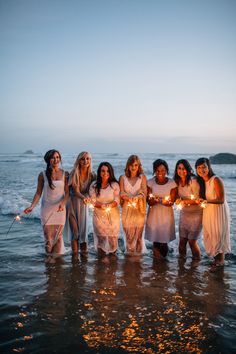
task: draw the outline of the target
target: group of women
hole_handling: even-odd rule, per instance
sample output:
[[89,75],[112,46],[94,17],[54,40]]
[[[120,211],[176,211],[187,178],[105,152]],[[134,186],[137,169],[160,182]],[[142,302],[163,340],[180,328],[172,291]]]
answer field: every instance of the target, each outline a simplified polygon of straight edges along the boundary
[[128,158],[123,175],[117,181],[112,165],[108,162],[101,162],[96,173],[92,170],[92,160],[89,152],[81,152],[78,156],[70,175],[61,169],[61,156],[58,150],[49,150],[44,157],[47,166],[45,171],[39,173],[37,189],[30,207],[24,209],[26,214],[31,212],[42,196],[41,211],[41,219],[44,232],[46,253],[50,256],[64,253],[63,233],[64,225],[68,221],[71,243],[72,253],[77,256],[79,251],[83,254],[87,253],[88,219],[88,209],[93,210],[94,245],[99,255],[114,254],[118,247],[118,237],[120,230],[120,205],[122,212],[121,217],[124,234],[125,250],[128,255],[139,255],[146,252],[145,239],[153,243],[153,256],[159,259],[167,256],[168,250],[168,243],[176,238],[173,205],[175,203],[180,212],[179,223],[179,257],[185,257],[188,243],[194,259],[200,259],[200,250],[198,242],[202,229],[204,244],[207,254],[215,258],[212,267],[221,267],[224,263],[224,254],[230,252],[229,211],[225,197],[223,181],[213,173],[209,159],[205,158],[198,159],[195,164],[196,172],[196,177],[188,161],[183,158],[176,163],[173,179],[168,177],[169,169],[166,160],[158,159],[153,162],[153,177],[148,180],[144,174],[141,162],[137,155],[132,155]]

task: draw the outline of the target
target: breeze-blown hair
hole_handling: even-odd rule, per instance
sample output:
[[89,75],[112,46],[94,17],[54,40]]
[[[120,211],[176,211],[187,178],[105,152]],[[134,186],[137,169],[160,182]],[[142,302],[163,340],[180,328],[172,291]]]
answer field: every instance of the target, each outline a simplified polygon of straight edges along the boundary
[[95,183],[95,187],[96,195],[99,197],[102,184],[101,171],[102,167],[105,166],[108,168],[109,176],[108,182],[111,187],[112,187],[112,182],[118,182],[114,174],[114,170],[111,164],[110,163],[105,161],[106,162],[101,162],[98,168],[97,173],[97,178]]
[[53,189],[56,187],[53,185],[52,178],[52,169],[50,163],[50,161],[53,157],[56,152],[59,156],[61,162],[61,155],[59,151],[54,149],[50,149],[52,150],[47,151],[45,155],[44,154],[44,159],[47,165],[46,170],[46,175],[48,180],[49,186],[52,190]]
[[81,172],[81,165],[80,163],[82,159],[85,155],[89,155],[90,159],[90,164],[87,173],[87,180],[88,178],[90,183],[92,180],[92,161],[91,154],[88,152],[84,151],[80,153],[79,154],[77,157],[72,170],[69,177],[69,181],[68,183],[70,187],[70,185],[73,187],[79,186],[80,190],[81,188],[81,182],[80,178]]
[[186,179],[186,183],[188,186],[191,180],[191,176],[192,178],[194,175],[192,168],[189,162],[185,159],[179,159],[176,164],[173,178],[178,186],[181,180],[180,176],[179,176],[177,171],[180,164],[184,164],[183,165],[187,172]]
[[207,164],[209,171],[209,177],[213,177],[211,176],[215,175],[213,171],[211,166],[210,161],[208,158],[203,157],[201,158],[200,158],[196,161],[195,166],[196,171],[197,175],[197,179],[200,186],[200,197],[205,199],[206,198],[205,193],[205,182],[203,178],[198,175],[197,171],[197,167],[205,163]]
[[130,155],[128,159],[126,164],[125,171],[124,169],[126,177],[128,177],[128,179],[131,175],[129,168],[131,164],[132,165],[135,162],[137,162],[139,166],[137,173],[138,178],[142,173],[143,175],[143,170],[141,162],[138,156],[136,155]]
[[158,159],[154,161],[153,164],[153,175],[154,175],[158,167],[162,165],[164,166],[167,172],[168,175],[169,173],[169,167],[166,161],[162,159]]

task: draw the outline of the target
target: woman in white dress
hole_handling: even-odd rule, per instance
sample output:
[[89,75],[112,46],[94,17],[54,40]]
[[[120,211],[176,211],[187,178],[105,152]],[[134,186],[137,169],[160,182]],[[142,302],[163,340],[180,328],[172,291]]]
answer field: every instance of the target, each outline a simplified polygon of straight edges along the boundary
[[66,210],[65,206],[68,199],[68,173],[60,168],[61,158],[59,151],[52,149],[45,154],[44,159],[47,165],[46,170],[40,173],[38,177],[38,182],[37,189],[32,201],[31,206],[25,209],[23,213],[30,214],[42,196],[41,207],[41,221],[43,228],[45,240],[45,248],[47,255],[51,256],[55,254],[59,255],[64,253],[63,231],[66,218]]
[[119,185],[114,175],[113,168],[109,162],[101,162],[98,168],[96,181],[91,184],[89,193],[91,198],[88,202],[93,204],[94,208],[93,217],[94,239],[94,245],[100,256],[101,255],[110,254],[115,253],[118,247],[118,238],[120,227],[120,216],[118,207],[119,203],[119,196],[120,190]]
[[190,246],[192,253],[194,259],[200,259],[200,248],[198,244],[198,240],[201,232],[202,226],[202,213],[203,211],[200,205],[199,194],[200,190],[200,186],[195,176],[194,176],[192,168],[189,162],[185,159],[180,159],[176,164],[174,174],[174,179],[178,187],[178,194],[176,202],[180,211],[179,224],[179,253],[182,258],[186,256],[187,243]]
[[86,152],[81,152],[78,156],[74,164],[73,170],[71,172],[69,178],[69,185],[70,195],[68,207],[68,217],[71,234],[71,246],[73,255],[78,255],[79,245],[82,255],[87,253],[88,221],[88,206],[86,203],[86,201],[89,196],[89,189],[90,185],[96,178],[96,174],[92,170],[92,161],[90,153]]
[[122,223],[124,231],[125,237],[126,254],[131,255],[135,255],[143,253],[145,250],[145,246],[143,236],[142,238],[145,220],[146,208],[147,184],[146,176],[143,173],[142,165],[138,156],[136,155],[131,155],[127,161],[125,170],[125,174],[120,177],[120,194],[122,209]]
[[213,271],[217,267],[222,267],[224,264],[225,253],[229,253],[231,251],[230,242],[230,219],[229,208],[226,200],[223,181],[215,175],[212,169],[208,158],[201,158],[196,161],[195,165],[201,188],[200,195],[204,200],[202,205],[206,207],[203,210],[203,236],[204,244],[207,254],[215,258],[212,267]]
[[177,195],[177,187],[175,182],[171,178],[167,177],[169,170],[167,162],[161,159],[157,159],[153,164],[153,171],[154,177],[148,180],[147,184],[148,190],[148,195],[147,199],[149,206],[146,223],[145,233],[145,237],[148,241],[153,242],[153,252],[155,258],[159,258],[166,257],[168,250],[168,243],[176,238],[175,231],[175,225],[173,207],[172,207]]

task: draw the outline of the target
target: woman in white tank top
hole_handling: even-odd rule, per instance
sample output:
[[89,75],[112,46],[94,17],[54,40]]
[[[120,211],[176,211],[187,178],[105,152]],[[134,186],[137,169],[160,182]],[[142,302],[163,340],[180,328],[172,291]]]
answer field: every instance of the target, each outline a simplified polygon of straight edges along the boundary
[[40,173],[38,177],[38,182],[37,189],[32,201],[31,206],[25,209],[23,213],[30,214],[42,196],[41,203],[41,221],[43,228],[45,240],[45,248],[47,255],[51,256],[55,254],[59,255],[64,253],[63,231],[66,218],[66,210],[65,206],[68,199],[68,173],[64,171],[60,168],[61,156],[59,152],[53,149],[48,151],[43,158],[47,164],[46,170]]

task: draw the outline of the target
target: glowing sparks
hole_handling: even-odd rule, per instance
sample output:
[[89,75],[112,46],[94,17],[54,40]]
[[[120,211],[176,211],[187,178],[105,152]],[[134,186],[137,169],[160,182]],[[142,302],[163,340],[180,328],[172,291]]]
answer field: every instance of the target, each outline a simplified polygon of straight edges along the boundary
[[164,200],[166,201],[170,201],[170,196],[165,196]]
[[20,215],[16,215],[13,219],[13,220],[6,234],[6,237],[8,235],[12,227],[15,222],[16,221],[20,221],[21,219]]
[[200,204],[200,207],[205,208],[206,208],[207,203],[208,202],[204,201]]
[[178,211],[182,210],[183,206],[180,202],[177,206],[177,210],[180,210]]
[[89,203],[88,206],[90,210],[94,210],[95,207],[94,206],[92,203]]
[[111,211],[111,207],[108,207],[105,209],[106,213],[110,213]]
[[194,194],[191,194],[190,199],[193,200],[195,199]]

